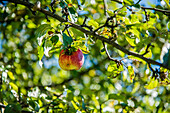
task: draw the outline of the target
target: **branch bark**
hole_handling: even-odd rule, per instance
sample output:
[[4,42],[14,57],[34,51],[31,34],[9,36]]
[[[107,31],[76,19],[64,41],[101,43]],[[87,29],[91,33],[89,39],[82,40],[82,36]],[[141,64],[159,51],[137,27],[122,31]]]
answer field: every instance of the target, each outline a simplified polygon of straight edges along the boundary
[[[153,8],[141,6],[142,9],[145,9],[158,11],[164,13],[170,13],[170,10],[166,10],[155,8]],[[124,3],[123,2],[118,0],[112,0],[110,1],[114,1],[120,4]],[[141,1],[142,0],[139,0],[137,3]]]
[[[121,51],[127,54],[127,55],[131,55],[139,58],[143,60],[149,64],[159,65],[160,66],[170,70],[170,67],[167,67],[161,63],[158,62],[148,58],[144,57],[142,57],[144,56],[137,53],[130,51],[123,47],[111,40],[97,34],[92,31],[87,30],[81,27],[83,26],[79,25],[78,25],[74,23],[70,22],[69,22],[71,27],[75,28],[88,35],[90,35],[106,43],[111,45]],[[56,14],[52,14],[54,13],[41,8],[38,8],[37,11],[39,11],[46,15],[50,16],[56,19],[61,22],[66,22],[66,20],[60,16]],[[33,8],[34,6],[34,4],[27,2],[19,0],[4,0],[6,1],[13,2],[11,3],[21,4],[28,7],[29,8]],[[154,8],[150,8],[140,7],[142,8],[156,10],[166,12],[163,10],[162,10]],[[123,3],[117,0],[112,0],[117,2],[119,3]],[[167,12],[169,12],[170,14],[170,11],[166,11]]]

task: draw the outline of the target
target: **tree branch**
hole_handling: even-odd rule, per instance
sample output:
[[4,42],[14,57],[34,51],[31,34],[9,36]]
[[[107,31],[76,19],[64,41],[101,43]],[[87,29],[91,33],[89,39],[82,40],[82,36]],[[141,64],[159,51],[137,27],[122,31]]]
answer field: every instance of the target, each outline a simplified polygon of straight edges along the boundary
[[[167,67],[161,63],[158,62],[148,58],[144,57],[143,56],[131,51],[130,51],[123,47],[111,40],[97,34],[92,31],[87,30],[81,27],[83,26],[79,25],[78,25],[74,23],[70,22],[69,22],[71,27],[75,28],[88,35],[90,35],[98,39],[111,45],[121,51],[127,54],[127,55],[131,55],[139,58],[145,61],[149,64],[159,65],[160,66],[170,70],[170,67]],[[66,20],[58,15],[56,14],[54,14],[51,12],[41,8],[38,8],[37,11],[39,11],[45,14],[46,15],[50,16],[56,19],[61,22],[66,22]],[[32,8],[34,5],[31,3],[19,0],[4,0],[7,1],[15,3],[24,5],[28,7],[28,8]],[[157,10],[165,12],[163,10],[152,8],[145,8],[148,9]],[[116,1],[118,0],[113,0]],[[170,12],[169,10],[168,12]]]
[[[142,9],[154,10],[157,11],[164,13],[170,13],[170,10],[165,10],[156,8],[152,8],[141,6]],[[120,4],[124,3],[118,0],[112,0],[110,1],[114,1]],[[140,3],[140,0],[139,1]]]
[[135,4],[139,4],[142,0],[140,0]]
[[122,64],[121,61],[119,61],[110,57],[110,55],[107,49],[107,47],[104,42],[105,41],[102,41],[104,48],[109,59],[117,63],[118,66]]

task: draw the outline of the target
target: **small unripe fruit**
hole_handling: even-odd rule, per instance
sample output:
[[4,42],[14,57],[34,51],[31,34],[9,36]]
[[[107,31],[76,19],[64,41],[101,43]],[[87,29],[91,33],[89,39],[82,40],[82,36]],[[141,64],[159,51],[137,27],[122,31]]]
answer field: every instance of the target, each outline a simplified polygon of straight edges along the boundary
[[59,57],[59,63],[60,67],[64,70],[68,70],[66,71],[71,70],[79,70],[82,66],[84,62],[84,56],[81,50],[82,49],[77,49],[77,50],[70,53],[69,54],[69,50],[63,50],[65,49],[61,50]]

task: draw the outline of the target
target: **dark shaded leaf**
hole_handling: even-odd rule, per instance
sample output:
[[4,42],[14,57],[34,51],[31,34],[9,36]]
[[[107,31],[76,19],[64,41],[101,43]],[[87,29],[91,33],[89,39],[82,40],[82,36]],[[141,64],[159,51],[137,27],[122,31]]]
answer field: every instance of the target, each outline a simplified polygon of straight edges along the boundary
[[21,113],[21,111],[22,109],[20,104],[8,104],[5,109],[4,113]]
[[47,30],[53,28],[48,24],[43,24],[39,26],[35,32],[35,37],[37,38],[43,36],[45,33],[46,35]]
[[53,37],[50,39],[54,45],[55,44],[58,42],[59,38],[57,35],[53,35],[55,36],[51,36]]
[[63,35],[63,41],[64,49],[66,49],[70,44],[71,46],[71,44],[73,41],[72,37],[67,36],[64,32]]

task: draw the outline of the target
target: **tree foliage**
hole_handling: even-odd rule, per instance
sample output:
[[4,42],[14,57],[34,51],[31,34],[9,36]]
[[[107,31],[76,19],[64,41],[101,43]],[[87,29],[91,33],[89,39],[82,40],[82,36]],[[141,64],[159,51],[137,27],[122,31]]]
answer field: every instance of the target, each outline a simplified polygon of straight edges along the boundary
[[[64,112],[69,113],[80,112],[84,113],[113,112],[149,112],[166,113],[170,112],[170,99],[169,95],[170,85],[169,77],[170,63],[170,20],[170,9],[169,0],[155,0],[157,4],[148,1],[140,0],[63,0],[40,0],[36,2],[33,0],[5,0],[0,2],[0,92],[0,106],[1,112],[9,113],[12,112],[45,112]],[[79,48],[83,51],[85,58],[85,62],[82,68],[77,71],[64,71],[59,67],[58,60],[61,49],[67,49],[71,47]]]

